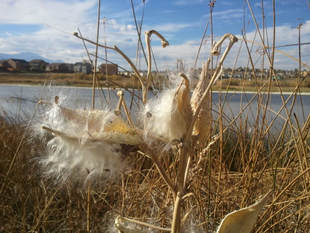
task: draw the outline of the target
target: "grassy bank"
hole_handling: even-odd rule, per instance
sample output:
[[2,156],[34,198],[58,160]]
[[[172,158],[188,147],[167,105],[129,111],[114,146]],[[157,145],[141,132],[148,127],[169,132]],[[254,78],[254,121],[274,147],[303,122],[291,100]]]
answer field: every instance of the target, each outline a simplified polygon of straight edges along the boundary
[[[17,84],[38,85],[42,85],[47,83],[51,83],[58,86],[69,86],[88,87],[92,86],[92,74],[72,73],[0,73],[0,84]],[[97,76],[97,82],[98,86],[107,87],[115,87],[138,88],[140,84],[132,78],[123,76],[109,76],[106,79],[103,75],[99,74]]]
[[[0,73],[0,84],[17,84],[38,85],[42,85],[48,83],[53,83],[53,85],[66,86],[92,87],[92,74],[66,73]],[[221,91],[258,91],[263,86],[264,86],[261,91],[265,92],[269,91],[268,80],[257,80],[259,81],[252,80],[230,79],[225,79],[217,81],[212,90]],[[115,88],[119,87],[128,88],[140,88],[141,85],[135,77],[117,76],[109,76],[106,78],[100,73],[97,78],[97,82],[98,86]],[[270,91],[275,92],[293,92],[298,83],[298,79],[288,79],[286,80],[272,81]],[[305,78],[299,85],[299,92],[310,92],[310,78]],[[166,78],[160,76],[154,78],[154,85],[159,88],[169,84]]]
[[299,83],[298,79],[275,80],[271,81],[270,90],[269,89],[269,81],[267,80],[249,80],[233,79],[229,79],[219,80],[214,87],[214,90],[231,91],[251,91],[255,92],[261,89],[261,91],[266,92],[270,91],[273,92],[293,92],[296,88],[298,85],[300,93],[301,92],[310,92],[310,78],[307,78],[300,82]]

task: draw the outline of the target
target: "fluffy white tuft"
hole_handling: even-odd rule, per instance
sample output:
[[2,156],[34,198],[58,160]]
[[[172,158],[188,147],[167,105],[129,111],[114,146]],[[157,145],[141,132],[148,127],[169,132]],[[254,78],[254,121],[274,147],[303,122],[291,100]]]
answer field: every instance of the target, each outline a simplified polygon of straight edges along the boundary
[[[69,177],[75,180],[87,181],[98,176],[111,177],[115,177],[127,166],[121,153],[121,144],[122,140],[133,144],[137,142],[138,138],[130,130],[126,123],[112,112],[107,110],[98,111],[73,110],[62,107],[56,104],[52,104],[42,117],[43,124],[47,138],[47,155],[43,157],[40,161],[44,168],[46,175],[56,177],[60,181],[65,182]],[[128,138],[122,134],[129,134]]]
[[179,111],[175,102],[175,97],[176,89],[171,89],[163,92],[156,98],[151,99],[146,105],[143,113],[144,115],[144,128],[145,136],[147,137],[151,136],[160,137],[169,142],[176,139],[180,139],[184,134],[186,129],[186,125],[185,120],[182,115]]

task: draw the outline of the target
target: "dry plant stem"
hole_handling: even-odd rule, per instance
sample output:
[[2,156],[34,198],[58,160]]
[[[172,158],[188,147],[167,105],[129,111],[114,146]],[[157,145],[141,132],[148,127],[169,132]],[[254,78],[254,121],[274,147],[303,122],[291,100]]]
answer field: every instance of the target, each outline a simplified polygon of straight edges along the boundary
[[148,64],[147,77],[146,82],[143,91],[143,103],[146,104],[147,100],[147,95],[148,89],[150,85],[151,81],[151,77],[152,61],[151,45],[150,43],[152,34],[154,33],[156,35],[161,39],[162,47],[164,48],[169,45],[168,41],[158,32],[155,30],[151,30],[146,32],[145,33],[145,40],[147,47],[147,54],[148,52],[147,59],[147,66]]
[[155,164],[155,165],[161,176],[173,193],[175,196],[176,194],[176,189],[173,184],[171,180],[168,176],[164,169],[162,167],[157,157],[150,154],[147,154],[141,151],[139,151],[137,152],[144,156],[149,158],[152,159]]
[[230,34],[225,34],[222,38],[214,47],[213,54],[218,54],[218,50],[221,45],[226,38],[229,38],[230,42],[221,58],[219,63],[210,81],[208,86],[201,97],[199,102],[198,103],[195,111],[193,117],[191,124],[187,133],[185,141],[191,137],[192,130],[199,113],[200,109],[201,108],[205,98],[206,98],[212,86],[219,76],[221,71],[222,71],[222,66],[225,59],[228,53],[232,47],[234,43],[236,43],[238,40],[234,35]]
[[194,64],[194,69],[196,69],[198,59],[199,59],[200,52],[204,39],[205,38],[209,23],[209,21],[206,25],[206,26],[204,30],[203,35],[201,39],[199,47],[197,53]]
[[248,5],[248,7],[250,10],[251,15],[255,25],[260,38],[262,43],[262,45],[264,52],[266,55],[268,59],[270,65],[272,66],[273,63],[268,52],[266,48],[267,48],[264,41],[262,36],[257,22],[252,8],[250,3],[249,0],[246,0]]
[[79,36],[78,33],[74,33],[74,37],[75,36],[80,39],[84,40],[94,45],[98,45],[100,47],[113,50],[117,52],[126,60],[133,70],[140,83],[142,87],[142,89],[146,87],[145,86],[142,78],[139,72],[136,67],[130,59],[130,58],[123,53],[117,46],[111,47],[103,45],[99,43],[97,43],[86,38]]
[[[267,107],[269,104],[270,99],[271,87],[272,78],[274,73],[274,69],[273,68],[274,64],[275,46],[275,35],[276,37],[275,30],[275,26],[276,28],[275,21],[275,0],[273,0],[273,38],[272,51],[270,65],[269,79],[268,92],[267,99],[265,105],[266,106],[265,110],[263,114],[262,121],[263,124],[265,124],[265,121],[267,113]],[[262,129],[260,137],[262,137],[263,130]],[[263,32],[264,34],[264,31]]]
[[123,91],[119,91],[117,94],[119,97],[119,101],[117,107],[117,109],[115,111],[116,115],[120,115],[121,113],[121,106],[123,106],[125,114],[126,114],[127,119],[130,126],[130,127],[135,128],[135,126],[132,120],[131,116],[129,112],[123,96],[124,96],[124,95]]
[[[297,62],[298,64],[299,60],[299,59],[295,57],[294,57],[287,53],[279,49],[275,48],[274,50],[276,51],[274,52],[278,52],[287,57]],[[310,65],[306,64],[308,63],[301,62],[302,66],[306,67],[306,68],[310,69]],[[255,42],[251,40],[245,40],[249,43],[256,44],[260,46],[260,44]],[[271,47],[266,47],[266,49],[273,48]],[[239,40],[243,40],[242,38],[238,38]]]
[[35,109],[31,118],[28,123],[20,141],[17,148],[11,161],[5,177],[0,190],[0,195],[1,195],[5,187],[8,180],[9,175],[12,169],[17,157],[26,137],[26,133],[28,132],[29,127],[30,127],[35,116],[37,112],[37,108],[39,103],[37,103],[35,107]]
[[126,60],[133,70],[136,75],[136,76],[141,84],[142,88],[145,88],[145,83],[144,85],[143,79],[140,74],[138,70],[131,60],[126,56],[128,55],[126,55],[116,46],[115,45],[113,49],[117,52]]
[[86,231],[89,233],[90,233],[90,201],[91,193],[90,195],[91,191],[91,185],[89,182],[87,189],[87,224],[86,228],[87,227]]
[[170,228],[164,228],[156,226],[151,224],[136,220],[124,217],[119,216],[117,217],[118,221],[124,221],[133,223],[143,226],[155,229],[156,230],[168,232],[172,231],[171,230]]
[[137,22],[136,17],[133,1],[134,0],[131,0],[131,6],[134,19],[136,29],[138,36],[138,43],[140,44],[145,60],[146,64],[147,63],[147,59],[143,45],[141,38],[141,30],[143,21],[143,17],[141,21],[141,26],[139,27]]
[[[305,206],[301,208],[295,212],[295,211],[292,213],[288,215],[274,223],[266,229],[263,233],[267,232],[275,226],[279,224],[285,220],[293,216],[298,213],[300,213],[305,209],[307,209],[307,206]],[[265,225],[265,222],[268,222],[272,220],[274,216],[275,217],[278,214],[285,209],[295,201],[293,201],[291,202],[285,206],[283,207],[267,219],[267,221],[265,221],[263,225]],[[256,233],[260,233],[263,228],[261,225],[256,232]]]
[[52,195],[46,204],[44,208],[37,219],[37,222],[36,223],[32,228],[30,232],[36,232],[36,231],[40,224],[41,219],[47,210],[50,205],[51,205],[53,200],[54,200],[54,198],[60,189],[60,186],[59,186]]
[[125,114],[126,114],[129,125],[133,128],[135,128],[135,126],[133,122],[129,111],[128,110],[125,100],[123,100],[122,103],[123,109],[124,107]]
[[[93,68],[93,79],[92,96],[92,107],[94,110],[95,106],[95,88],[96,80],[97,64],[98,46],[99,39],[99,35],[100,17],[100,0],[98,0],[97,24],[96,41],[95,59],[94,65]],[[84,40],[83,41],[84,43]]]
[[[275,197],[269,207],[265,212],[265,214],[261,217],[263,218],[264,216],[268,211],[278,200],[286,191],[287,190],[293,185],[297,182],[297,180],[303,176],[310,171],[310,168],[309,168],[305,170],[295,177],[287,186],[283,188],[279,194]],[[267,222],[266,220],[260,227],[257,231],[258,232],[260,232],[261,228],[262,230],[263,228]]]
[[[86,51],[90,64],[93,65],[93,62],[90,56],[90,54],[88,50],[85,42],[84,39],[82,39],[83,45]],[[82,38],[83,37],[81,32],[79,28],[78,29],[79,34]]]
[[181,230],[181,209],[180,211],[181,206],[180,206],[182,199],[181,194],[182,196],[182,194],[178,192],[175,199],[174,204],[173,216],[171,228],[171,233],[179,233]]
[[190,124],[189,124],[187,132],[184,138],[184,142],[181,146],[179,152],[179,166],[177,174],[177,182],[176,186],[177,190],[177,194],[176,198],[174,202],[174,207],[172,223],[171,230],[172,233],[180,233],[181,229],[181,207],[182,197],[184,194],[184,188],[186,184],[186,170],[188,157],[190,156],[190,149],[192,133],[195,122],[196,121],[201,107],[211,88],[211,87],[219,76],[222,70],[222,66],[225,59],[228,53],[232,47],[234,43],[238,41],[238,40],[234,35],[230,34],[225,34],[221,39],[214,47],[213,52],[212,50],[212,55],[219,55],[218,51],[225,39],[229,38],[230,41],[221,58],[218,65],[213,74],[208,86],[201,97],[200,101],[198,102],[197,107]]
[[120,115],[121,113],[121,108],[123,100],[123,93],[124,92],[120,91],[118,92],[117,93],[118,97],[119,95],[119,99],[116,109],[115,108],[114,112],[116,115]]

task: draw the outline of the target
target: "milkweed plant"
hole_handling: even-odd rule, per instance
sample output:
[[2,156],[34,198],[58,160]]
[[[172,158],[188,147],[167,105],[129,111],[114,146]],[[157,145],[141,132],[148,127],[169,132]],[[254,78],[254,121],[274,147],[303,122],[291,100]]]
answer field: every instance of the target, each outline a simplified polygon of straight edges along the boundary
[[[122,147],[125,145],[137,147],[141,156],[147,156],[152,159],[162,178],[173,194],[173,212],[170,227],[163,229],[159,226],[154,225],[129,219],[124,216],[118,216],[115,220],[115,227],[121,232],[141,232],[160,230],[176,233],[184,232],[185,226],[181,220],[184,216],[182,209],[182,203],[186,201],[186,185],[190,181],[189,177],[191,166],[191,157],[194,153],[194,144],[207,147],[204,143],[208,141],[208,137],[212,139],[210,145],[219,137],[211,137],[211,131],[206,128],[210,126],[212,121],[209,107],[211,88],[221,74],[224,60],[237,39],[233,34],[225,34],[214,46],[210,56],[219,56],[223,41],[228,41],[226,48],[222,54],[215,69],[210,70],[210,59],[203,65],[199,80],[193,91],[190,87],[190,80],[185,73],[178,74],[178,83],[172,88],[161,91],[158,96],[148,99],[148,92],[152,80],[151,38],[153,34],[160,38],[163,47],[169,46],[168,42],[158,31],[152,30],[145,33],[147,52],[148,71],[146,77],[142,76],[129,58],[116,46],[110,47],[95,43],[75,33],[76,37],[97,45],[116,51],[129,63],[141,85],[142,95],[142,110],[135,113],[140,121],[133,121],[122,92],[118,92],[119,100],[117,106],[110,106],[102,110],[88,109],[90,110],[72,109],[62,106],[59,96],[49,103],[41,103],[47,105],[47,111],[43,114],[40,128],[48,138],[47,147],[47,155],[40,159],[45,175],[55,177],[60,183],[70,179],[84,182],[103,178],[116,179],[121,173],[130,168],[127,155],[122,152]],[[264,206],[269,195],[267,195],[251,206],[231,213],[223,219],[217,231],[219,233],[249,233],[254,225],[260,211]],[[156,152],[160,151],[164,148],[171,151],[177,159],[176,177],[172,177],[163,168]]]

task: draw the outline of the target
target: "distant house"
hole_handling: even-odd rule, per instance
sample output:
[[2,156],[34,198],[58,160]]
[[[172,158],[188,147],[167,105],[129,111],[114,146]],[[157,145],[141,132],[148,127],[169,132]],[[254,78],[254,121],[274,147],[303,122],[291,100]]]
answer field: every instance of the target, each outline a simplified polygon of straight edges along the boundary
[[9,67],[10,65],[9,70],[12,71],[18,71],[16,72],[27,71],[28,69],[28,62],[24,60],[20,59],[9,59],[8,61]]
[[114,75],[118,74],[118,65],[116,64],[101,64],[99,67],[99,71],[104,74],[110,75]]
[[0,60],[0,72],[2,72],[9,71],[10,65],[9,66],[8,60]]
[[82,73],[89,74],[92,70],[92,65],[90,63],[84,62],[77,62],[76,64],[75,62],[73,69],[75,73]]
[[47,65],[45,70],[48,72],[63,73],[72,73],[73,71],[73,64],[65,63],[51,63]]
[[43,60],[39,59],[34,59],[36,60],[31,60],[29,63],[29,71],[38,72],[42,72],[46,70],[46,66],[49,64],[47,63]]
[[63,63],[64,65],[64,69],[66,73],[73,73],[74,71],[74,65],[70,63]]

